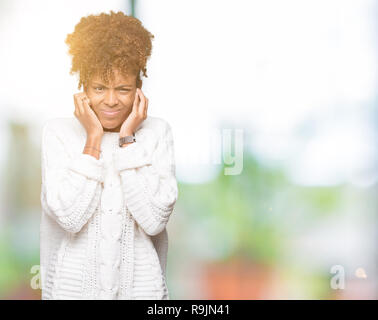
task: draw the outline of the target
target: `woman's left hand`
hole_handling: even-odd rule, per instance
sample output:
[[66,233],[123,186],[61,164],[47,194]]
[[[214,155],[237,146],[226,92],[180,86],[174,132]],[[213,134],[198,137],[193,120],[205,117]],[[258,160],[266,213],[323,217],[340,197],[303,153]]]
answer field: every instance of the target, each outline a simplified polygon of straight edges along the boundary
[[133,105],[133,109],[127,118],[123,123],[120,130],[120,137],[129,136],[133,134],[138,126],[147,118],[148,102],[148,98],[145,97],[141,89],[137,88]]

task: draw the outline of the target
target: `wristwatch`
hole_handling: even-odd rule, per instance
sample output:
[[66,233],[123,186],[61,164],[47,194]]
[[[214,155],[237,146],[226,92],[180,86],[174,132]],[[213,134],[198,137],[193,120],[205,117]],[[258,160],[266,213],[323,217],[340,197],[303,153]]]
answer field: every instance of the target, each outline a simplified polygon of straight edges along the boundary
[[134,132],[132,136],[130,136],[120,137],[119,140],[119,147],[122,147],[123,144],[132,142],[136,142],[135,135],[135,134]]

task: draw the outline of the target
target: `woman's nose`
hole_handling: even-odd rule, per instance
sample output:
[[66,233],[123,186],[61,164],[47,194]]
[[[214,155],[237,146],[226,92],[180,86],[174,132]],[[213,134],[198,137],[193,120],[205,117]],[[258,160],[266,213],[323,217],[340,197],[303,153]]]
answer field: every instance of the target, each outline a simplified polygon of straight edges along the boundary
[[118,103],[118,100],[116,96],[116,95],[113,90],[108,90],[108,91],[105,96],[104,103],[110,106],[119,104]]

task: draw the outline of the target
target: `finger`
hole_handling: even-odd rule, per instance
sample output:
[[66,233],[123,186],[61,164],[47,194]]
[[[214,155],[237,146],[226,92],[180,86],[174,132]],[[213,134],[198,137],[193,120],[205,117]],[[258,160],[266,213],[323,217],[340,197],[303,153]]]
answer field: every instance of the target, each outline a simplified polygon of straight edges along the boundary
[[87,111],[93,111],[92,107],[90,106],[92,106],[91,102],[89,98],[88,97],[85,101],[85,104],[87,108]]
[[82,98],[82,93],[77,93],[73,95],[74,99],[75,102]]
[[143,117],[146,118],[147,116],[148,105],[149,101],[147,97],[144,96],[145,103],[144,106],[143,113]]
[[139,95],[142,101],[145,101],[146,98],[144,94],[141,89],[138,90],[139,94]]
[[73,111],[76,112],[77,108],[77,103],[76,98],[77,100],[75,93],[73,96],[75,110]]
[[90,106],[91,108],[92,104],[91,100],[85,93],[85,98],[87,102],[88,106]]
[[138,91],[137,89],[136,91],[133,105],[133,109],[136,113],[138,110],[138,109],[140,101]]
[[78,97],[79,97],[80,100],[82,100],[88,97],[86,95],[84,92],[80,92]]
[[85,95],[85,94],[81,92],[79,93],[78,93],[75,95],[77,99],[82,99]]
[[77,103],[79,111],[80,114],[84,113],[84,109],[83,102],[82,98],[79,97],[77,100]]
[[74,100],[74,104],[75,108],[74,112],[75,116],[78,116],[80,113],[79,104],[78,106],[79,99],[78,94],[76,94],[73,96]]
[[141,90],[139,90],[140,102],[139,107],[140,107],[139,111],[143,116],[145,112],[146,103],[146,99]]
[[149,102],[148,98],[146,98],[146,105],[145,112],[144,116],[147,117],[148,106]]
[[94,110],[90,107],[89,102],[90,102],[89,98],[84,98],[83,100],[83,104],[85,111],[85,112],[88,116],[92,116],[93,115],[98,118],[97,115]]
[[89,106],[89,101],[90,101],[88,97],[86,96],[85,95],[82,99],[83,103],[85,106]]
[[83,97],[82,100],[84,112],[87,113],[88,111],[89,106],[87,100],[87,98],[85,97]]

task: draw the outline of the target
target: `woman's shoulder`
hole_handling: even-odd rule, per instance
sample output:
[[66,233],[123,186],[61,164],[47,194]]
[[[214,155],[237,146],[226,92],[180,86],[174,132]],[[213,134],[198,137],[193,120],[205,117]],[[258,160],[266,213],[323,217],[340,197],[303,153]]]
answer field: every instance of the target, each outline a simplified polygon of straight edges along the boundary
[[172,129],[168,121],[162,118],[148,115],[146,119],[142,122],[141,128],[145,128],[149,129],[153,131],[159,136],[166,134],[167,130],[168,130]]
[[57,118],[52,118],[47,120],[43,125],[43,134],[52,133],[53,133],[59,136],[64,136],[66,137],[74,135],[83,134],[84,127],[83,129],[78,119],[74,117],[55,117]]

